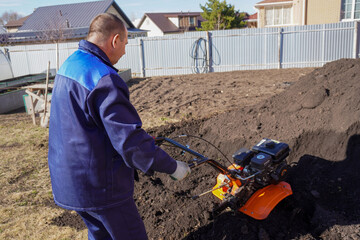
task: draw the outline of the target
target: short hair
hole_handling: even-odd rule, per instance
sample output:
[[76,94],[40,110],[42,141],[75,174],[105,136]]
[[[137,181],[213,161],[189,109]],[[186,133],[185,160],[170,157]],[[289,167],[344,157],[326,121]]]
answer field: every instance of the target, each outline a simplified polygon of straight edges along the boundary
[[102,40],[104,40],[108,39],[111,35],[115,33],[120,35],[120,39],[122,42],[125,38],[126,31],[125,30],[125,25],[122,20],[117,17],[116,15],[109,13],[102,13],[93,18],[90,25],[89,32],[87,36],[88,40],[91,36],[96,35]]

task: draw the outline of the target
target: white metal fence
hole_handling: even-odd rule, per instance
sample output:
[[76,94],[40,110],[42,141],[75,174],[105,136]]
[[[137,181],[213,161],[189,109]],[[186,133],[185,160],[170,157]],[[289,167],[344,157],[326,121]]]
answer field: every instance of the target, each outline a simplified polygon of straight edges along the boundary
[[[286,68],[318,67],[328,62],[343,58],[357,58],[359,54],[359,26],[357,22],[339,22],[341,23],[303,26],[295,26],[280,28],[246,29],[203,32],[188,32],[183,34],[169,35],[161,37],[153,37],[129,39],[126,49],[126,54],[115,66],[120,69],[130,68],[133,75],[138,77],[151,76],[186,74],[208,72],[219,72],[239,70]],[[78,43],[44,44],[6,47],[8,50],[13,71],[15,77],[30,74],[45,72],[47,61],[51,61],[51,68],[55,69],[64,62],[67,57],[77,49]]]
[[12,72],[11,65],[8,59],[3,52],[3,51],[0,50],[0,81],[11,78],[13,78],[13,74]]

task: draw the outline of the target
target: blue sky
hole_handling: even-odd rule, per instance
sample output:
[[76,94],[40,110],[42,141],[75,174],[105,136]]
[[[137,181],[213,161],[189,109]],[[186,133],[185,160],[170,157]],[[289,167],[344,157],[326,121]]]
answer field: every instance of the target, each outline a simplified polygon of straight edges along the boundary
[[[142,17],[145,12],[165,12],[188,11],[201,11],[199,4],[204,5],[208,0],[130,0],[115,0],[120,7],[131,20]],[[25,16],[32,13],[35,8],[43,6],[65,4],[81,2],[87,2],[95,0],[0,0],[0,16],[6,11],[10,11],[17,12]],[[256,13],[253,7],[255,3],[262,1],[260,0],[227,0],[226,2],[229,4],[234,5],[236,10],[245,11],[249,13]]]

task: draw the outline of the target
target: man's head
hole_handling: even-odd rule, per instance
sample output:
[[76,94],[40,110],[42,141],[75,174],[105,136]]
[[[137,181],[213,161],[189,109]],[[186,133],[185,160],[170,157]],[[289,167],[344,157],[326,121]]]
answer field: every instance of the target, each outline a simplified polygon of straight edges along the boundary
[[102,14],[98,15],[92,20],[87,38],[87,40],[93,43],[103,50],[108,57],[110,61],[113,65],[117,63],[120,58],[125,54],[125,46],[128,42],[127,35],[127,30],[123,22],[116,16],[107,12]]

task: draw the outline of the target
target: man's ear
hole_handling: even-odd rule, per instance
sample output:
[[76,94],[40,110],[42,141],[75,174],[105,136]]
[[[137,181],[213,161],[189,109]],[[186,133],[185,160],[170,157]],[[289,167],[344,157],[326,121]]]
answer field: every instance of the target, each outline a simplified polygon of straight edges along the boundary
[[119,34],[118,34],[114,35],[114,36],[112,40],[112,47],[115,48],[116,48],[116,45],[117,41],[120,41],[119,36]]

